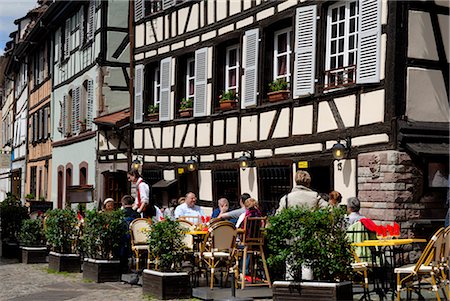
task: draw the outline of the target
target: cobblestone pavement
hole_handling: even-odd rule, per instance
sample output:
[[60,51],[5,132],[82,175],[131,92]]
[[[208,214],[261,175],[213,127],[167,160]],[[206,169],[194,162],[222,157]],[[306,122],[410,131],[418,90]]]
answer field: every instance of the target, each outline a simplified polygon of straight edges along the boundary
[[69,274],[54,274],[47,272],[48,264],[23,264],[1,258],[0,261],[0,300],[27,301],[48,301],[71,300],[91,300],[114,301],[125,300],[129,301],[140,300],[148,300],[148,298],[144,298],[142,294],[142,288],[139,286],[132,286],[128,284],[118,283],[104,283],[100,284],[83,281],[81,273]]

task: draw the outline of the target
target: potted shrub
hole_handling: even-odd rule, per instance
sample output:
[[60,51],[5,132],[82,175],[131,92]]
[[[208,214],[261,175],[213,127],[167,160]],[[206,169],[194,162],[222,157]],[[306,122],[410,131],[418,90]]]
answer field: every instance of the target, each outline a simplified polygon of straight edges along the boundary
[[35,198],[34,194],[31,193],[26,195],[25,196],[26,201],[29,201],[27,202],[35,200]]
[[237,104],[237,100],[238,100],[236,93],[234,90],[229,90],[220,95],[219,98],[220,110],[230,110],[235,108]]
[[193,100],[190,98],[182,98],[180,101],[180,106],[179,111],[180,117],[192,117],[193,115]]
[[80,230],[76,213],[69,209],[55,209],[47,211],[44,221],[44,230],[48,245],[50,246],[49,261],[49,269],[59,272],[80,272],[81,268],[80,255],[76,253],[78,246],[78,241]]
[[19,239],[21,247],[22,253],[22,262],[27,264],[32,263],[43,263],[47,262],[46,255],[47,257],[47,248],[45,245],[45,236],[43,227],[43,223],[42,219],[38,218],[36,219],[27,219],[22,221],[22,225],[19,234]]
[[121,275],[120,262],[119,258],[120,252],[120,248],[127,232],[127,229],[122,210],[109,211],[111,212],[93,211],[87,211],[86,215],[84,219],[84,224],[82,240],[82,246],[85,256],[83,267],[83,278],[99,282],[107,282],[120,281]]
[[186,247],[183,240],[186,231],[180,225],[178,221],[168,219],[163,221],[153,224],[150,229],[148,236],[148,242],[150,247],[150,251],[155,260],[155,265],[154,269],[146,269],[143,273],[143,290],[144,294],[148,294],[155,298],[164,300],[169,299],[182,299],[191,297],[191,290],[189,274],[181,271],[181,264],[185,255],[185,251]]
[[285,79],[278,79],[268,84],[270,92],[267,94],[270,102],[275,102],[288,99],[290,91],[288,89],[288,82],[285,81]]
[[[274,300],[312,300],[314,296],[321,295],[327,300],[352,300],[352,284],[350,280],[352,276],[352,270],[351,266],[352,258],[351,247],[346,235],[345,218],[345,210],[339,209],[324,209],[312,211],[308,209],[298,207],[285,209],[280,213],[271,218],[267,231],[267,239],[269,252],[268,263],[272,270],[284,270],[288,266],[285,277],[276,274],[277,279],[289,278],[294,281],[275,281],[273,285],[273,292]],[[309,267],[312,271],[313,281],[302,281],[302,271]]]
[[147,109],[147,120],[150,121],[154,122],[159,120],[159,104],[155,104],[157,105],[150,104]]
[[14,194],[8,193],[6,198],[0,205],[1,234],[2,242],[2,256],[6,258],[17,258],[21,259],[21,253],[19,252],[18,235],[23,220],[28,219],[29,217],[26,207],[22,206],[21,202]]

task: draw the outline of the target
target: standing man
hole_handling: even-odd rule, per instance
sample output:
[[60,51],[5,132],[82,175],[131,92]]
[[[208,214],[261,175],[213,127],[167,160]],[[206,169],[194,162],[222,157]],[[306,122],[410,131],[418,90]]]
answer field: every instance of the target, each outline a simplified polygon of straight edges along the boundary
[[281,212],[285,208],[297,206],[302,206],[311,209],[315,209],[327,207],[328,203],[320,197],[318,193],[310,189],[311,180],[311,176],[308,172],[303,170],[299,170],[296,174],[295,180],[296,184],[293,188],[291,192],[281,198],[280,201],[279,206],[276,212],[277,213]]
[[149,185],[143,181],[142,177],[137,170],[132,169],[127,173],[128,180],[132,183],[136,185],[136,195],[135,202],[133,206],[133,209],[140,213],[142,217],[152,217],[156,214],[155,210],[154,205],[150,203],[149,194]]
[[197,199],[195,194],[192,192],[188,192],[185,197],[185,202],[182,204],[176,207],[175,212],[175,218],[179,218],[181,216],[198,216],[200,217],[205,215],[201,208],[199,206],[195,205]]

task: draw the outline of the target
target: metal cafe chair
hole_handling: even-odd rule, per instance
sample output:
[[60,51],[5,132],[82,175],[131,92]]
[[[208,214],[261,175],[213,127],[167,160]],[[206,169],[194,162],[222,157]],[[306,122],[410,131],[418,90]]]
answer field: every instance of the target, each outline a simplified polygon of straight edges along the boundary
[[[436,297],[438,301],[441,300],[437,286],[436,278],[433,271],[433,267],[430,265],[436,253],[441,251],[442,242],[444,238],[444,228],[439,228],[434,234],[423,251],[416,263],[402,266],[394,269],[394,272],[397,276],[397,300],[400,301],[400,297],[401,291],[406,290],[408,297],[411,291],[415,290],[420,292],[421,288],[422,288],[421,283],[424,279],[430,282],[432,290],[435,291]],[[431,276],[428,280],[423,277],[427,275]],[[403,277],[402,275],[407,275]]]
[[131,222],[129,227],[131,243],[131,248],[135,258],[135,264],[136,270],[139,270],[139,264],[140,254],[147,253],[147,268],[150,263],[150,253],[149,246],[147,242],[147,233],[150,229],[151,225],[151,219],[143,218],[137,218]]

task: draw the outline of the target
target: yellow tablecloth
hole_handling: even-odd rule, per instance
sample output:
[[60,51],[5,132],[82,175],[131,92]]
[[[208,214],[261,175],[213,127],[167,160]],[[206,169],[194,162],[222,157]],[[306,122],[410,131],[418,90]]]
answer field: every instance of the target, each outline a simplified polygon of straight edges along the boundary
[[388,246],[395,246],[408,244],[417,243],[422,243],[427,242],[426,239],[413,238],[411,239],[396,239],[376,240],[366,240],[362,242],[354,243],[350,244],[353,246],[364,247],[372,247],[381,246],[379,247]]

